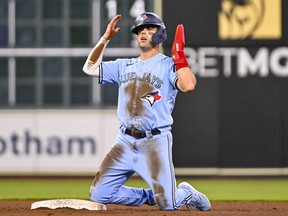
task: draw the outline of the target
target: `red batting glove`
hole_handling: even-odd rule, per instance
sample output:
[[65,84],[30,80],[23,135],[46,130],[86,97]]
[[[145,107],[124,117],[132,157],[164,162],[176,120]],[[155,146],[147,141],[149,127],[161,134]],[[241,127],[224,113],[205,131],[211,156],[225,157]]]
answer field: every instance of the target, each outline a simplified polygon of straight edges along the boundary
[[188,62],[186,56],[184,52],[185,39],[184,30],[184,26],[181,24],[180,23],[177,27],[175,34],[174,41],[172,47],[172,58],[176,67],[177,72],[180,68],[187,67],[188,67]]
[[188,67],[188,62],[185,54],[183,50],[179,51],[175,51],[177,52],[173,55],[173,60],[176,67],[176,71],[177,71],[181,68],[186,67]]

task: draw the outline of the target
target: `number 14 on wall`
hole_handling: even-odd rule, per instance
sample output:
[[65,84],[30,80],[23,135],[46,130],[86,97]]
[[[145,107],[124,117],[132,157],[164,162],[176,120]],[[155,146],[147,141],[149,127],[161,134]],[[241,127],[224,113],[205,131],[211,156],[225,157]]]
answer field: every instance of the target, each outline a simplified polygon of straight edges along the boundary
[[[134,18],[135,18],[140,14],[145,12],[145,1],[143,0],[135,0],[131,6],[129,11],[129,15]],[[117,0],[108,0],[105,5],[106,9],[107,7],[108,14],[108,18],[111,19],[118,14],[118,9]]]

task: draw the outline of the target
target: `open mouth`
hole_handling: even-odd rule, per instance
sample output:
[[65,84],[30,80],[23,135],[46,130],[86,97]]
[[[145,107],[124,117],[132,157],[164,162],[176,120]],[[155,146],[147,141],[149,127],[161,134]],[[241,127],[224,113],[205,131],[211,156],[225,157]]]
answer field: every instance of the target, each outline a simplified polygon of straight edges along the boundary
[[142,41],[147,41],[147,38],[142,36],[140,39]]

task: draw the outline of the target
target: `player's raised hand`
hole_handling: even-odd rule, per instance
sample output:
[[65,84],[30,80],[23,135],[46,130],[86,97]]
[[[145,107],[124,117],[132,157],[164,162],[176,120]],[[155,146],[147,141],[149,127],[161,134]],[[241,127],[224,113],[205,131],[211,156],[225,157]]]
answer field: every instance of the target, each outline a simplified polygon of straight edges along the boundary
[[106,30],[103,36],[104,39],[109,40],[115,36],[120,30],[120,28],[119,27],[115,27],[117,23],[122,17],[121,15],[116,15],[110,22],[107,26]]
[[172,56],[178,51],[182,51],[184,50],[185,42],[184,28],[183,24],[179,24],[176,29],[176,30],[173,43],[172,48],[172,52],[171,50]]
[[172,47],[171,54],[176,67],[176,70],[180,70],[179,69],[184,67],[188,67],[188,62],[186,58],[186,56],[184,52],[185,41],[184,26],[181,24],[180,23],[177,27],[175,34],[174,41]]

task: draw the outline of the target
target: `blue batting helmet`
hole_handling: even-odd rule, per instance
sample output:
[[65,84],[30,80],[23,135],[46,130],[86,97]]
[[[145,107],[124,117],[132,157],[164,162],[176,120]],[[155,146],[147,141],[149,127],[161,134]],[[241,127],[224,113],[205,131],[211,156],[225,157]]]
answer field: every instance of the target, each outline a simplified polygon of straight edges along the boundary
[[164,23],[160,17],[154,13],[150,12],[145,12],[137,17],[134,24],[131,29],[132,33],[136,34],[138,33],[138,29],[140,26],[147,25],[153,25],[158,27],[158,29],[156,33],[152,36],[152,42],[156,44],[159,44],[166,40],[167,38],[166,28]]

